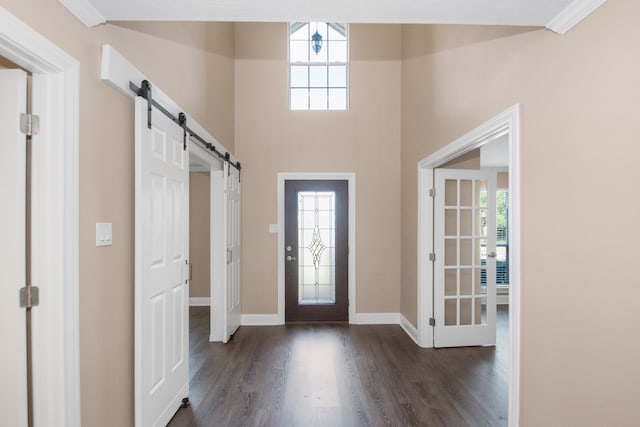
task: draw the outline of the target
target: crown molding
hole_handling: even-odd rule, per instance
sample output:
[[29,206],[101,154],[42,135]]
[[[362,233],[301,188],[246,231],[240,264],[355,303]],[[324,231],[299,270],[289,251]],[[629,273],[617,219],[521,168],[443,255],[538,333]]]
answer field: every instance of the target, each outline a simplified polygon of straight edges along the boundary
[[599,7],[607,1],[605,0],[575,0],[568,5],[568,6],[552,19],[549,22],[545,28],[563,35],[584,19]]
[[106,22],[105,18],[93,5],[89,0],[58,0],[65,7],[78,19],[85,25],[90,28]]

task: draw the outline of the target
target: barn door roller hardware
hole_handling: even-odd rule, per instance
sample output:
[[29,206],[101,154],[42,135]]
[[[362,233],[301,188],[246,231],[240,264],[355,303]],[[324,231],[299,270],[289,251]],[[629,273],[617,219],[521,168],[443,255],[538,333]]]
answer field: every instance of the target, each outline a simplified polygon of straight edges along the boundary
[[220,159],[226,161],[240,172],[241,168],[240,162],[236,161],[235,163],[230,161],[230,153],[227,152],[223,153],[218,150],[215,145],[206,141],[194,131],[188,127],[186,114],[182,112],[176,117],[156,101],[152,98],[152,86],[148,80],[143,80],[139,88],[134,82],[129,82],[129,87],[136,95],[145,99],[148,105],[147,114],[148,128],[151,129],[152,123],[152,107],[156,107],[163,114],[183,129],[183,147],[186,151],[186,146],[187,136],[203,146],[206,150]]

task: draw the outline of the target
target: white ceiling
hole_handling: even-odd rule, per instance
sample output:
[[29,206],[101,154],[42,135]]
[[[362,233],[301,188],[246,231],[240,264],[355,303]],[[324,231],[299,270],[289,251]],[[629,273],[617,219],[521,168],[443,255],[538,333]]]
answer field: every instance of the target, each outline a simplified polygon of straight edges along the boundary
[[279,22],[320,20],[334,22],[359,23],[426,23],[537,26],[547,27],[559,32],[564,32],[607,0],[311,0],[58,0],[89,27],[106,21],[129,20],[147,21],[166,20],[176,21]]

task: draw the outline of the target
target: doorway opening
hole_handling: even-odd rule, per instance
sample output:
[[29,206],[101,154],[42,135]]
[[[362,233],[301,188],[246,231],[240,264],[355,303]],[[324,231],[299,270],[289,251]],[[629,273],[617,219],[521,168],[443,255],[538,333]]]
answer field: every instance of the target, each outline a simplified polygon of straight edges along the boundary
[[434,294],[433,281],[435,272],[433,259],[434,255],[434,233],[433,224],[434,200],[432,196],[434,187],[434,170],[459,157],[501,138],[506,138],[508,149],[508,215],[509,233],[507,239],[509,254],[508,316],[509,320],[509,376],[508,411],[509,425],[516,426],[519,418],[519,379],[520,337],[519,333],[520,303],[519,285],[520,281],[520,167],[519,149],[520,145],[519,106],[517,104],[419,162],[418,177],[419,198],[418,203],[418,324],[419,344],[423,347],[433,347],[434,339]]

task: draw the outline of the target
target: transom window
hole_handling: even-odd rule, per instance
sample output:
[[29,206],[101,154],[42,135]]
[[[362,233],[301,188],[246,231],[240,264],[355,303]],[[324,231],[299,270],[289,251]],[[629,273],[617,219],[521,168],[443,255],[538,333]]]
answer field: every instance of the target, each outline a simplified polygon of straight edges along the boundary
[[289,24],[289,66],[290,110],[348,110],[348,29],[347,24],[319,22],[294,22]]

